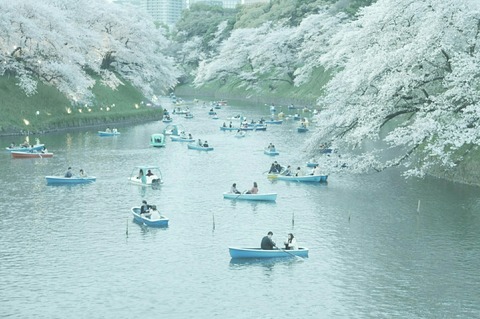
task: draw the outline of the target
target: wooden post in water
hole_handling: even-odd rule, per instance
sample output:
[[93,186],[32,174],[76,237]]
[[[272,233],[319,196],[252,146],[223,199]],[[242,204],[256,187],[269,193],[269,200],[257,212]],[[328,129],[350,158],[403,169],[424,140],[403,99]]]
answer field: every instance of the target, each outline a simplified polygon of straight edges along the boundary
[[418,200],[417,211],[418,214],[420,211],[420,206],[421,200]]
[[214,232],[215,228],[215,217],[213,212],[212,215],[213,219],[212,217],[213,223],[213,229],[212,229]]
[[294,213],[292,213],[292,227],[294,227]]
[[126,230],[126,235],[128,238],[128,219],[127,217]]

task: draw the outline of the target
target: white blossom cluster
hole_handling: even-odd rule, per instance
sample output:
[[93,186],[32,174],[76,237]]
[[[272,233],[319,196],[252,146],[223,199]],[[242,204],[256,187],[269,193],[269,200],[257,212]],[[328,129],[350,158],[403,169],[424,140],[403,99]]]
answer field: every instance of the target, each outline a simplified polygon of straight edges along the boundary
[[152,96],[154,91],[167,89],[175,85],[178,73],[171,59],[163,53],[169,44],[161,30],[156,28],[151,20],[144,15],[129,7],[112,4],[102,0],[17,0],[0,2],[0,75],[15,77],[19,86],[29,95],[35,94],[39,80],[56,87],[73,102],[88,101],[92,96],[91,89],[99,76],[102,84],[114,89],[123,83],[121,78],[130,82],[148,96]]

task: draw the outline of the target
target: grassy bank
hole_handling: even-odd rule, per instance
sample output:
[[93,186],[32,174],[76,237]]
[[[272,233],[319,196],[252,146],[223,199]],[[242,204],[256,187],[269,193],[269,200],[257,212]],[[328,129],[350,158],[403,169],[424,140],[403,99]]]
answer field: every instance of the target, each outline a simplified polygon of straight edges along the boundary
[[195,88],[189,83],[179,86],[175,89],[175,93],[179,96],[185,96],[193,98],[216,100],[224,99],[250,102],[255,105],[262,105],[274,103],[277,105],[287,105],[292,104],[302,106],[312,106],[316,104],[316,100],[323,92],[323,86],[327,83],[330,78],[330,74],[321,69],[317,69],[313,73],[310,81],[302,86],[296,87],[285,81],[273,81],[261,80],[260,83],[263,83],[258,90],[245,90],[245,88],[239,86],[238,80],[230,77],[224,84],[220,81],[212,82],[205,86],[200,88]]
[[57,90],[53,87],[39,83],[36,95],[28,97],[20,89],[13,78],[4,76],[0,80],[0,111],[2,115],[0,119],[0,135],[10,135],[30,133],[39,133],[57,130],[89,126],[160,119],[163,115],[162,108],[147,107],[144,98],[140,92],[127,83],[116,90],[97,84],[93,89],[97,101],[91,105],[80,105],[74,106]]

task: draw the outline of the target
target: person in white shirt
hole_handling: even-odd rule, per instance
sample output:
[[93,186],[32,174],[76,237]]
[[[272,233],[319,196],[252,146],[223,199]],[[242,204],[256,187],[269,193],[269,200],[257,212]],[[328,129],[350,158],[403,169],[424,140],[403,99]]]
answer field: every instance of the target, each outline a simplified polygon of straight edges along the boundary
[[319,165],[316,165],[313,171],[313,175],[318,176],[322,175]]
[[287,239],[284,243],[285,245],[285,249],[288,250],[298,250],[298,245],[296,240],[293,234],[291,233],[289,233]]

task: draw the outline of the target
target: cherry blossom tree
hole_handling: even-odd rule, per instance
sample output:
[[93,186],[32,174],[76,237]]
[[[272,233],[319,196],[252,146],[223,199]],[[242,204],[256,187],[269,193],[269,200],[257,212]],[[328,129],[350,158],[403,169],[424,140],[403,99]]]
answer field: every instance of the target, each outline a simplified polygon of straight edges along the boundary
[[480,142],[480,85],[480,2],[468,0],[379,0],[374,4],[363,9],[357,19],[347,24],[336,33],[329,43],[328,52],[320,57],[319,63],[336,73],[326,87],[326,94],[318,100],[323,109],[318,116],[318,130],[308,144],[311,149],[318,149],[318,145],[329,142],[344,154],[345,159],[353,170],[364,171],[371,169],[382,170],[389,167],[402,165],[407,168],[406,175],[421,176],[434,166],[453,168],[466,154],[477,149]]
[[27,95],[36,93],[36,84],[40,81],[56,87],[70,99],[77,102],[87,101],[92,98],[91,88],[96,83],[96,78],[100,76],[102,83],[114,89],[122,83],[122,79],[127,80],[150,97],[154,90],[162,90],[172,87],[176,82],[177,72],[173,64],[173,60],[163,54],[169,43],[160,29],[156,29],[152,21],[146,20],[145,16],[129,7],[112,4],[102,0],[41,0],[0,1],[0,75],[14,76]]
[[247,89],[256,88],[260,79],[268,81],[286,81],[293,84],[294,79],[296,48],[290,44],[290,35],[293,29],[282,25],[269,22],[257,28],[242,28],[236,29],[231,33],[230,37],[221,44],[218,55],[214,56],[213,58],[201,61],[194,83],[198,86],[205,85],[207,82],[215,80],[225,80],[229,77],[233,76],[238,82],[238,87],[246,87]]

